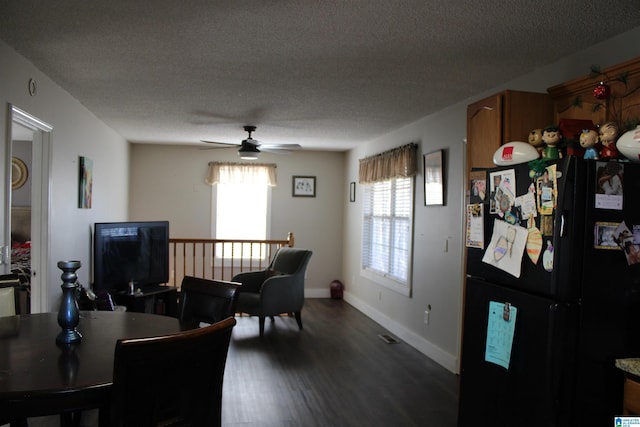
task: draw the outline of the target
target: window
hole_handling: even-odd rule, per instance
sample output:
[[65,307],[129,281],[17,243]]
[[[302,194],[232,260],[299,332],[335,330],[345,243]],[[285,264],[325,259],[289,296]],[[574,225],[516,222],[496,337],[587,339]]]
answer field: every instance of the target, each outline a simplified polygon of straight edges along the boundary
[[395,178],[364,185],[363,206],[362,265],[364,274],[371,279],[400,292],[410,296],[411,281],[412,239],[414,178],[408,178]]
[[[270,188],[275,182],[274,166],[267,165],[221,164],[215,163],[216,170],[211,170],[207,181],[213,184],[212,199],[212,234],[216,239],[250,240],[263,240],[268,238],[270,218]],[[216,248],[216,256],[227,258],[240,258],[250,252],[252,260],[266,256],[264,249],[257,245],[244,244],[240,248],[238,243],[232,247],[232,243],[226,243]]]
[[215,237],[219,239],[246,239],[259,240],[266,239],[267,233],[268,203],[268,193],[269,187],[265,184],[241,183],[218,184],[216,189],[215,208]]

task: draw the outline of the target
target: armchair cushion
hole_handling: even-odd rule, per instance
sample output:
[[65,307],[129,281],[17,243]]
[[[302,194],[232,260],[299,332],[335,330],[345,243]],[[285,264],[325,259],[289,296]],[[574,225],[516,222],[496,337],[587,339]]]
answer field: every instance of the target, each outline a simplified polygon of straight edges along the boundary
[[265,271],[265,279],[283,274],[282,272],[270,268],[266,270]]
[[239,290],[239,294],[251,293],[251,292],[255,293],[259,292],[261,288],[263,283],[267,277],[267,270],[262,270],[258,271],[253,271],[240,273],[236,275],[232,278],[232,281],[242,283],[242,285]]

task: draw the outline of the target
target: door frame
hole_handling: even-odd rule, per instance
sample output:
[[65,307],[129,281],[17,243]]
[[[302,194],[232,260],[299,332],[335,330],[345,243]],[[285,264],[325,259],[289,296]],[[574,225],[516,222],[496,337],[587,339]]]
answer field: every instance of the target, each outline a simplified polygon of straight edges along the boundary
[[[51,147],[53,127],[45,122],[9,103],[7,126],[7,139],[5,143],[5,216],[4,227],[5,243],[10,249],[11,241],[11,184],[12,130],[13,124],[17,123],[33,131],[32,156],[32,185],[31,240],[32,244],[31,257],[31,313],[49,312],[49,301],[47,277],[47,263],[49,251],[49,228],[51,165]],[[2,254],[5,259],[5,264],[10,264],[10,253]]]

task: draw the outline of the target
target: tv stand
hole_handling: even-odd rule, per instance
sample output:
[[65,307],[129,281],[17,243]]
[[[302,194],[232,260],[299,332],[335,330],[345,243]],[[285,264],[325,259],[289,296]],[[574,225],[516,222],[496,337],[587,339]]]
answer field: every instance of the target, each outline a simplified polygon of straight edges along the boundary
[[137,292],[133,294],[123,291],[118,292],[113,295],[115,301],[117,305],[122,305],[127,307],[127,311],[136,312],[158,314],[177,317],[177,288],[172,286],[158,285],[149,285],[142,288],[141,292]]

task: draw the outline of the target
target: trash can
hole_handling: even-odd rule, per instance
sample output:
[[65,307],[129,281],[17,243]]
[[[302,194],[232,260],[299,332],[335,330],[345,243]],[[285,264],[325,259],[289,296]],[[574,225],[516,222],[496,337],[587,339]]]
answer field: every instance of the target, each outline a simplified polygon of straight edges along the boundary
[[342,282],[339,280],[335,280],[331,282],[330,286],[330,290],[331,298],[334,299],[342,299],[343,297],[344,286]]

